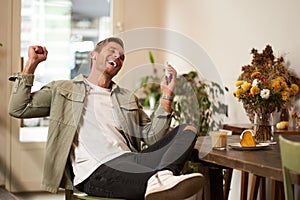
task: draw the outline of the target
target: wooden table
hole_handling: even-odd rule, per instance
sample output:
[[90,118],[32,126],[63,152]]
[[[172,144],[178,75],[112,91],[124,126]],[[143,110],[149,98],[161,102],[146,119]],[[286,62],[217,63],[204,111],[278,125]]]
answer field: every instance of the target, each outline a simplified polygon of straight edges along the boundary
[[[282,183],[283,179],[281,165],[281,160],[280,155],[279,144],[272,145],[264,149],[253,151],[244,151],[234,150],[228,147],[227,150],[222,151],[220,150],[212,150],[211,145],[211,141],[209,136],[198,137],[195,147],[198,151],[198,158],[201,164],[202,173],[207,177],[209,177],[208,181],[205,187],[205,191],[211,191],[210,194],[205,194],[206,199],[223,199],[223,175],[222,173],[223,169],[234,169],[254,174],[257,177],[262,177],[269,178],[276,181],[274,183]],[[238,135],[228,136],[228,144],[241,141],[240,140]],[[300,135],[285,135],[286,138],[296,141],[300,141]],[[298,182],[297,178],[293,178],[294,183]],[[278,136],[279,135],[275,136],[275,141],[278,141]],[[283,190],[280,196],[283,197]],[[273,198],[275,198],[275,194],[273,194]],[[276,193],[277,198],[279,193]],[[259,188],[252,188],[253,190]]]
[[[222,128],[228,130],[232,131],[232,134],[235,135],[239,135],[246,129],[253,129],[253,125],[251,124],[224,124]],[[298,129],[285,129],[281,130],[279,129],[275,129],[274,132],[274,134],[281,134],[296,135],[300,135],[300,130]]]

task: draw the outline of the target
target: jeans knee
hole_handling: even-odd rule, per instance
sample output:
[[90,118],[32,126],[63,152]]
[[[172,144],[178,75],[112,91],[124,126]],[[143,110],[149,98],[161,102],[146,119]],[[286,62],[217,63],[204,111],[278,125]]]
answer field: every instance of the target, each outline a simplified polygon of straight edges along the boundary
[[189,130],[195,133],[196,135],[197,133],[197,128],[195,126],[191,125],[186,125],[184,129],[182,130],[186,131],[184,130]]

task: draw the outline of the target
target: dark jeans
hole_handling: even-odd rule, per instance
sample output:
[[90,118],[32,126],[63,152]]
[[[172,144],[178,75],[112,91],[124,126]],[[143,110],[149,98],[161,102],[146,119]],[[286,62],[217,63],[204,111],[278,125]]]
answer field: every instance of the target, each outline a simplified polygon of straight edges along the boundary
[[180,173],[185,163],[191,154],[196,140],[196,134],[189,130],[182,131],[185,126],[179,126],[170,132],[163,138],[139,153],[126,153],[102,165],[88,178],[84,182],[76,187],[82,191],[92,196],[110,197],[132,199],[144,199],[148,179],[158,171],[165,170],[171,170],[176,176]]

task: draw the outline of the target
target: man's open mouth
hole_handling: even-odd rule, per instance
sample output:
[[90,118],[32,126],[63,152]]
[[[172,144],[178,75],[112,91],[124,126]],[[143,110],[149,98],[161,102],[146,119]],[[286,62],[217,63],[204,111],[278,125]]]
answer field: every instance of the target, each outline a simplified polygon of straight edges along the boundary
[[117,63],[111,60],[112,61],[108,61],[109,64],[115,67],[117,67]]

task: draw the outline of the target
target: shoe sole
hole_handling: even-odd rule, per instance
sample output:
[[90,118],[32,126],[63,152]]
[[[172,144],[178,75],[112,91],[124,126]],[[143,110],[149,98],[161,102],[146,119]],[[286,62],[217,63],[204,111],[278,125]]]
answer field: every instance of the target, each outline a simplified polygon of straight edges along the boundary
[[145,198],[145,200],[180,200],[190,197],[198,192],[203,186],[204,181],[204,177],[199,176],[195,176],[186,179],[180,182],[174,186],[166,190],[159,191],[148,194]]

